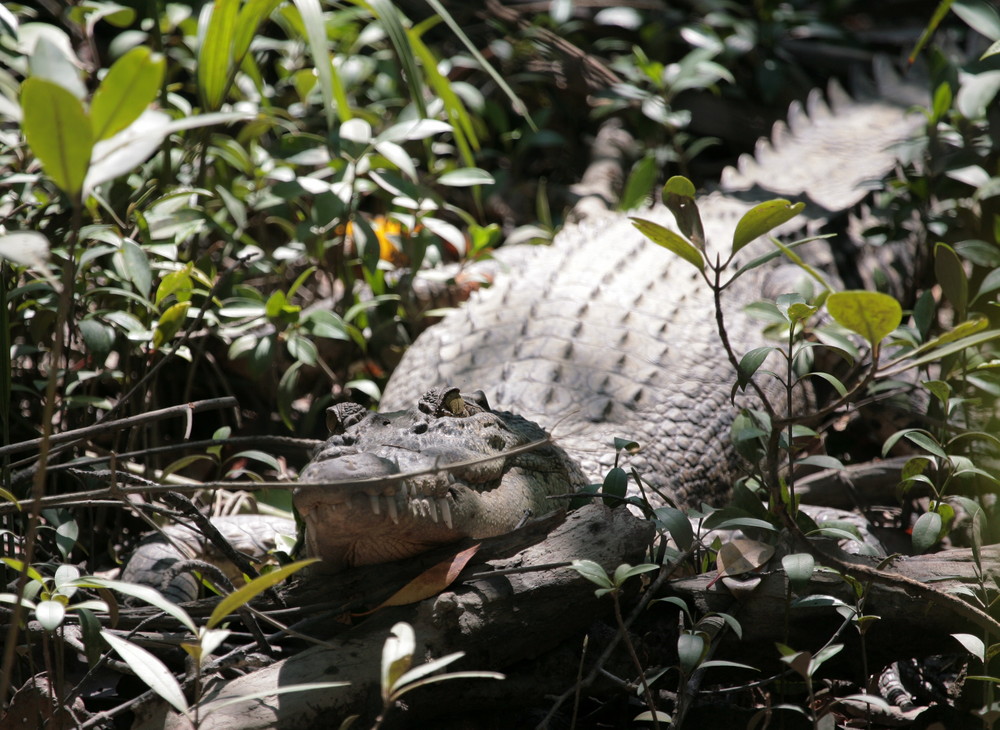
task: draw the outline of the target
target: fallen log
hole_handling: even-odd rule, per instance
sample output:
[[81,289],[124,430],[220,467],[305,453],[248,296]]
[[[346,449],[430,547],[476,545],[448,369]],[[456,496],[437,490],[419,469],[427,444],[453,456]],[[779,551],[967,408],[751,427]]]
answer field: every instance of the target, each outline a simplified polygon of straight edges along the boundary
[[[317,647],[214,688],[203,700],[201,728],[303,728],[318,724],[333,728],[351,714],[362,714],[361,727],[375,717],[381,708],[379,677],[383,645],[394,623],[407,620],[414,628],[417,646],[415,662],[461,650],[467,655],[448,670],[500,670],[523,659],[543,655],[569,637],[582,633],[589,625],[612,610],[610,599],[595,597],[595,585],[568,567],[545,567],[578,559],[593,560],[610,572],[623,562],[641,562],[652,537],[652,526],[621,509],[612,511],[595,504],[573,512],[543,541],[509,557],[471,568],[477,575],[435,597],[410,606],[385,609],[333,640],[333,648]],[[136,728],[190,728],[189,721],[158,700],[137,711]],[[269,696],[275,689],[293,684],[349,680],[349,687]],[[213,711],[214,704],[253,694],[265,698],[242,701]],[[491,577],[490,572],[519,570]],[[486,680],[464,680],[463,695],[469,683]]]

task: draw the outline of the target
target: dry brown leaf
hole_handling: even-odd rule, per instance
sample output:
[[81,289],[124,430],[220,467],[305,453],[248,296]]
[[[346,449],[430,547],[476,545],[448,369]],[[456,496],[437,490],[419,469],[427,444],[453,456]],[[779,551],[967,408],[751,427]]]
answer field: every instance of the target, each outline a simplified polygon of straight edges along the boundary
[[711,586],[722,577],[733,576],[757,570],[767,563],[774,554],[774,547],[762,542],[746,539],[735,539],[723,545],[718,552],[716,561],[718,574],[707,587]]
[[457,554],[450,559],[437,564],[428,569],[412,580],[378,606],[366,612],[355,614],[353,616],[366,616],[386,607],[412,604],[436,595],[446,589],[458,576],[481,546],[477,544]]

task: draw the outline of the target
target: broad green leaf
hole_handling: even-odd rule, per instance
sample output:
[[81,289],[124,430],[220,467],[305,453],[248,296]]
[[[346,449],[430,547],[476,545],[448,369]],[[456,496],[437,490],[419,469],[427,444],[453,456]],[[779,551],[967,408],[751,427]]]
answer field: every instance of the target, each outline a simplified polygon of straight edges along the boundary
[[694,537],[693,529],[689,519],[681,510],[671,507],[664,507],[654,510],[654,516],[670,534],[674,541],[681,550],[688,550],[692,546]]
[[477,168],[463,168],[448,172],[440,176],[437,182],[442,185],[454,187],[466,187],[476,185],[493,184],[494,178],[487,171]]
[[679,234],[657,223],[644,219],[632,217],[630,219],[635,227],[644,235],[655,243],[669,250],[695,266],[700,271],[704,269],[704,261],[701,253],[694,245]]
[[934,248],[935,270],[935,276],[945,295],[956,311],[956,320],[962,320],[968,303],[968,279],[961,261],[953,249],[945,243],[937,243]]
[[626,181],[618,206],[619,210],[628,211],[643,206],[646,202],[656,179],[658,168],[655,156],[651,154],[642,158],[633,168]]
[[665,204],[674,216],[677,225],[682,234],[692,241],[700,249],[704,249],[705,237],[702,223],[695,199],[695,187],[687,178],[680,176],[675,176],[670,178],[664,186],[662,193],[662,198]]
[[738,368],[738,386],[741,390],[746,388],[753,376],[771,353],[777,349],[773,347],[766,346],[753,349],[745,354],[741,359]]
[[923,553],[935,545],[940,538],[943,525],[942,516],[935,512],[927,512],[919,517],[913,527],[912,532],[912,542],[915,553],[919,554]]
[[883,293],[854,290],[834,293],[829,296],[826,303],[828,311],[838,324],[864,337],[874,348],[889,334],[898,327],[902,319],[902,308],[898,301],[892,297]]
[[156,657],[148,651],[117,636],[108,631],[102,631],[101,635],[114,651],[119,654],[126,663],[146,685],[178,711],[184,713],[189,709],[181,687],[169,669]]
[[58,84],[38,78],[29,78],[22,84],[21,101],[23,113],[22,129],[29,145],[54,183],[70,196],[76,196],[81,192],[89,164],[93,143],[90,121],[80,100]]
[[237,28],[231,49],[233,66],[238,67],[249,50],[253,38],[261,22],[270,15],[282,0],[247,0],[240,11],[237,22]]
[[174,295],[178,302],[190,301],[193,289],[193,282],[190,274],[191,266],[189,263],[185,268],[165,274],[157,287],[154,302],[158,306],[167,296]]
[[65,616],[65,607],[62,602],[54,600],[43,600],[36,605],[35,610],[35,616],[44,629],[51,632],[58,628]]
[[119,250],[121,260],[119,272],[133,284],[136,290],[142,297],[146,297],[151,289],[152,277],[148,257],[143,248],[130,239],[124,239]]
[[798,589],[800,589],[807,585],[813,573],[815,566],[815,561],[812,555],[805,553],[798,553],[782,556],[782,566],[791,584]]
[[621,585],[629,578],[647,572],[659,569],[660,566],[656,564],[643,564],[635,566],[626,563],[618,566],[614,572],[613,581],[616,585]]
[[571,565],[581,576],[606,589],[612,589],[613,585],[604,568],[599,564],[590,560],[574,560]]
[[91,118],[94,142],[104,140],[131,125],[159,94],[165,71],[166,63],[164,56],[152,52],[149,48],[139,46],[132,49],[113,64],[95,92],[91,104]]
[[212,629],[235,610],[245,605],[255,597],[269,588],[279,583],[292,574],[309,565],[318,561],[314,558],[294,562],[267,573],[253,580],[222,599],[212,612],[206,624],[206,628]]
[[220,108],[225,97],[230,74],[233,41],[237,32],[237,22],[240,0],[215,0],[212,6],[207,6],[203,12],[210,12],[200,44],[198,54],[197,75],[199,91],[204,111],[214,111]]
[[684,633],[678,637],[677,645],[679,662],[682,673],[686,676],[690,675],[699,665],[704,657],[706,652],[706,648],[704,638],[698,634]]
[[326,24],[321,8],[319,0],[292,0],[299,12],[307,35],[308,44],[323,98],[326,115],[327,127],[332,130],[335,114],[343,123],[353,116],[343,85],[332,62],[326,34]]
[[759,204],[746,213],[737,224],[733,237],[732,254],[736,253],[754,240],[786,222],[797,215],[805,206],[803,202],[791,204],[788,200],[778,199]]
[[981,0],[956,0],[952,6],[952,10],[968,25],[991,41],[1000,40],[1000,15],[994,3]]
[[619,506],[626,495],[627,491],[628,476],[624,469],[618,467],[614,467],[608,471],[603,481],[601,493],[609,496],[603,500],[607,506],[612,507]]
[[166,310],[159,319],[155,328],[153,338],[153,345],[154,349],[158,349],[173,339],[183,324],[190,306],[190,302],[178,302]]

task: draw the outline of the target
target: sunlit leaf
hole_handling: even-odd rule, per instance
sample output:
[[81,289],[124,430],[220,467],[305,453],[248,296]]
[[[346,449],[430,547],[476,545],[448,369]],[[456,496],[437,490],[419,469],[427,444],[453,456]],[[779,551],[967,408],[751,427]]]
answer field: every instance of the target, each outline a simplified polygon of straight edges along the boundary
[[248,603],[255,597],[264,591],[281,582],[294,573],[311,564],[318,561],[314,558],[294,562],[276,569],[254,579],[235,591],[224,597],[215,607],[206,624],[206,628],[212,629],[216,626],[232,612]]
[[165,57],[143,46],[139,46],[132,49],[113,64],[95,92],[91,104],[91,116],[94,142],[107,139],[132,124],[159,94],[166,66]]
[[700,270],[704,270],[704,261],[701,253],[696,247],[679,234],[659,224],[649,220],[632,217],[630,219],[635,227],[644,235],[655,243],[667,249],[693,265]]
[[796,216],[805,206],[802,202],[793,204],[783,199],[776,199],[759,204],[746,213],[737,224],[733,237],[732,253],[734,254],[759,237],[765,234]]
[[49,176],[58,187],[71,196],[75,196],[80,193],[88,169],[93,144],[90,121],[80,100],[58,84],[38,78],[29,78],[22,84],[21,101],[23,112],[22,128],[27,142]]
[[455,581],[468,562],[480,548],[478,544],[460,552],[450,559],[441,562],[426,570],[408,583],[374,609],[357,615],[361,616],[370,614],[387,607],[412,604],[439,594]]
[[889,295],[877,292],[859,291],[846,291],[832,293],[828,298],[826,304],[830,314],[838,324],[862,336],[873,346],[877,345],[902,322],[902,308],[898,301]]
[[119,637],[108,631],[102,631],[101,635],[105,640],[122,658],[141,680],[158,695],[180,712],[187,712],[188,706],[181,687],[169,669],[156,657],[148,651]]

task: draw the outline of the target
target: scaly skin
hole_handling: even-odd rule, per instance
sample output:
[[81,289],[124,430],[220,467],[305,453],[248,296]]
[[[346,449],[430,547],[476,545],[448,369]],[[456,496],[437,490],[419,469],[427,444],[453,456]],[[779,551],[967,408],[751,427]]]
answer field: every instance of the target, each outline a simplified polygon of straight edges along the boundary
[[536,449],[510,455],[507,451],[548,438],[538,426],[512,414],[491,411],[483,399],[459,395],[457,389],[430,390],[410,409],[393,413],[372,413],[350,403],[334,407],[328,412],[332,435],[302,473],[293,500],[304,523],[306,554],[323,558],[323,567],[329,570],[401,559],[465,537],[486,538],[510,531],[527,518],[565,508],[565,502],[549,498],[569,493],[583,485],[583,476],[559,448],[544,443]]

